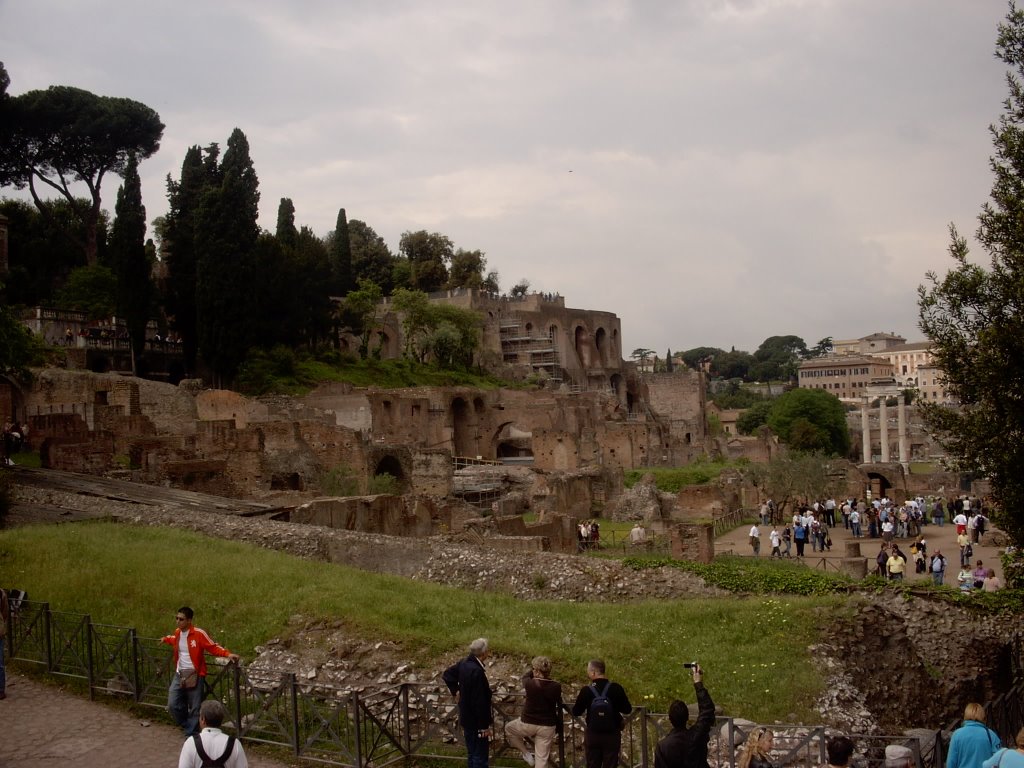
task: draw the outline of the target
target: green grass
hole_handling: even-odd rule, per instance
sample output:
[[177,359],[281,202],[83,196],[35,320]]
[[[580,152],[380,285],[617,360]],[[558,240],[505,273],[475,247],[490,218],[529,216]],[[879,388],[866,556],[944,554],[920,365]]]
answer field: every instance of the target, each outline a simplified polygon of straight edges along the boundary
[[681,662],[697,659],[706,669],[706,681],[716,701],[729,713],[763,721],[815,720],[810,708],[822,685],[807,649],[841,604],[837,597],[745,597],[583,605],[565,602],[523,602],[501,594],[479,593],[304,560],[237,542],[209,539],[190,532],[105,523],[0,530],[0,565],[6,585],[27,589],[33,599],[49,601],[53,610],[90,614],[96,623],[136,627],[142,636],[157,637],[172,631],[174,610],[186,603],[197,611],[196,621],[219,641],[251,660],[255,645],[288,633],[287,622],[292,615],[338,619],[367,638],[391,639],[402,644],[410,660],[427,671],[459,657],[472,637],[489,636],[495,654],[514,656],[523,663],[539,652],[551,656],[570,697],[581,683],[587,659],[605,657],[612,677],[624,683],[634,702],[664,712],[672,697],[693,695]]
[[658,489],[663,492],[676,493],[686,486],[706,484],[718,478],[724,468],[735,466],[735,462],[721,461],[699,461],[683,467],[670,468],[666,467],[655,467],[630,470],[625,471],[625,487],[632,488],[646,474],[652,474]]
[[358,387],[396,388],[422,386],[471,386],[485,388],[516,385],[476,371],[445,369],[405,359],[393,360],[361,359],[332,350],[320,351],[316,356],[280,346],[268,351],[262,350],[252,352],[241,367],[236,382],[238,389],[247,395],[280,394],[299,395],[308,393],[318,385],[327,382],[346,382]]

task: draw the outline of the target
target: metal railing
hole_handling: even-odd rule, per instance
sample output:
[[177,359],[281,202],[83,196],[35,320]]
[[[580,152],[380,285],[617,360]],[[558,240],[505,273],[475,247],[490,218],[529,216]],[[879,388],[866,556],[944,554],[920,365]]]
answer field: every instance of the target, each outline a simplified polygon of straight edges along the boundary
[[[299,678],[294,674],[226,664],[210,664],[206,681],[207,695],[223,701],[232,721],[224,726],[245,741],[286,747],[302,759],[334,765],[381,768],[413,758],[437,760],[464,760],[463,739],[455,703],[441,684],[402,683],[363,693]],[[88,615],[52,611],[47,603],[24,601],[8,623],[8,651],[11,659],[44,668],[49,674],[86,680],[90,698],[111,697],[131,700],[141,706],[165,709],[174,649],[155,638],[140,638],[134,629],[93,623]],[[899,742],[911,748],[917,768],[942,768],[950,733],[939,730],[923,737],[850,734],[859,748],[854,763],[859,768],[883,768],[885,745]],[[771,757],[776,767],[815,768],[826,763],[826,728],[822,726],[772,725],[776,743]],[[624,720],[620,768],[651,768],[655,744],[672,729],[667,716],[639,707]],[[720,716],[711,734],[708,755],[711,766],[735,768],[738,748],[750,727]],[[551,761],[561,768],[579,768],[585,764],[582,719],[565,712]],[[1019,682],[987,707],[989,722],[1004,739],[1015,732],[1024,717],[1024,683]],[[497,697],[493,704],[495,740],[491,756],[521,765],[518,754],[502,738],[505,725],[521,711],[522,694]]]

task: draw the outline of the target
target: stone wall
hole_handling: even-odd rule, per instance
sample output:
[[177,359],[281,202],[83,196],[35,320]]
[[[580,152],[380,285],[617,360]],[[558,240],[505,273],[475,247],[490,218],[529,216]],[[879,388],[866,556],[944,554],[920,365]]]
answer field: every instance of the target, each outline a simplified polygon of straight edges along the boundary
[[672,526],[669,530],[671,551],[673,558],[704,563],[710,563],[714,558],[714,535],[713,526],[704,524],[700,525],[680,523]]
[[450,454],[446,451],[427,451],[421,450],[414,453],[412,459],[412,470],[411,485],[414,493],[442,497],[450,495],[452,489],[453,477],[452,460]]
[[717,484],[693,485],[682,488],[677,495],[677,503],[676,508],[672,513],[673,519],[680,520],[711,520],[725,512],[738,508],[739,504],[739,496],[735,489],[725,488]]
[[290,515],[290,522],[318,525],[338,529],[401,536],[429,536],[436,532],[439,522],[432,517],[430,505],[424,504],[414,504],[407,506],[405,497],[388,495],[317,499],[295,508]]
[[669,438],[667,442],[668,464],[681,465],[706,452],[708,435],[705,412],[706,403],[704,374],[696,371],[674,371],[676,372],[644,375],[643,381],[647,402],[652,410],[669,424]]

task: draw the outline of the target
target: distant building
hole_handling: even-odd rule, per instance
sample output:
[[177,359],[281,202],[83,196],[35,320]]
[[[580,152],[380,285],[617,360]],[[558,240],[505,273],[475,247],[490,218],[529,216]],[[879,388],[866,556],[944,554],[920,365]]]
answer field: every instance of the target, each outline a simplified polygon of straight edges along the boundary
[[856,402],[866,395],[866,388],[875,380],[892,378],[893,372],[892,364],[883,359],[866,355],[840,354],[834,354],[802,362],[798,370],[798,381],[801,388],[826,390],[841,400]]
[[833,355],[864,355],[877,353],[899,345],[905,345],[907,340],[903,337],[895,334],[878,332],[861,338],[846,340],[833,340]]

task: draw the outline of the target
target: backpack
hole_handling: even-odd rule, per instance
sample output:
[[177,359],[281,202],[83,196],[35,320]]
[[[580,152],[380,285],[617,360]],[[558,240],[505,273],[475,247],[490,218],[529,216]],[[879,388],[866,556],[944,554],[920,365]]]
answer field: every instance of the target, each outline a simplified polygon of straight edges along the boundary
[[590,687],[594,690],[594,696],[588,710],[587,723],[587,728],[597,733],[610,733],[619,731],[618,718],[618,713],[609,697],[611,682],[607,682],[602,693],[598,691],[596,683],[592,683]]
[[200,758],[203,768],[224,768],[228,759],[232,754],[234,746],[236,740],[234,736],[229,735],[224,751],[219,758],[215,759],[211,758],[205,751],[199,734],[194,734],[193,740],[197,755]]

